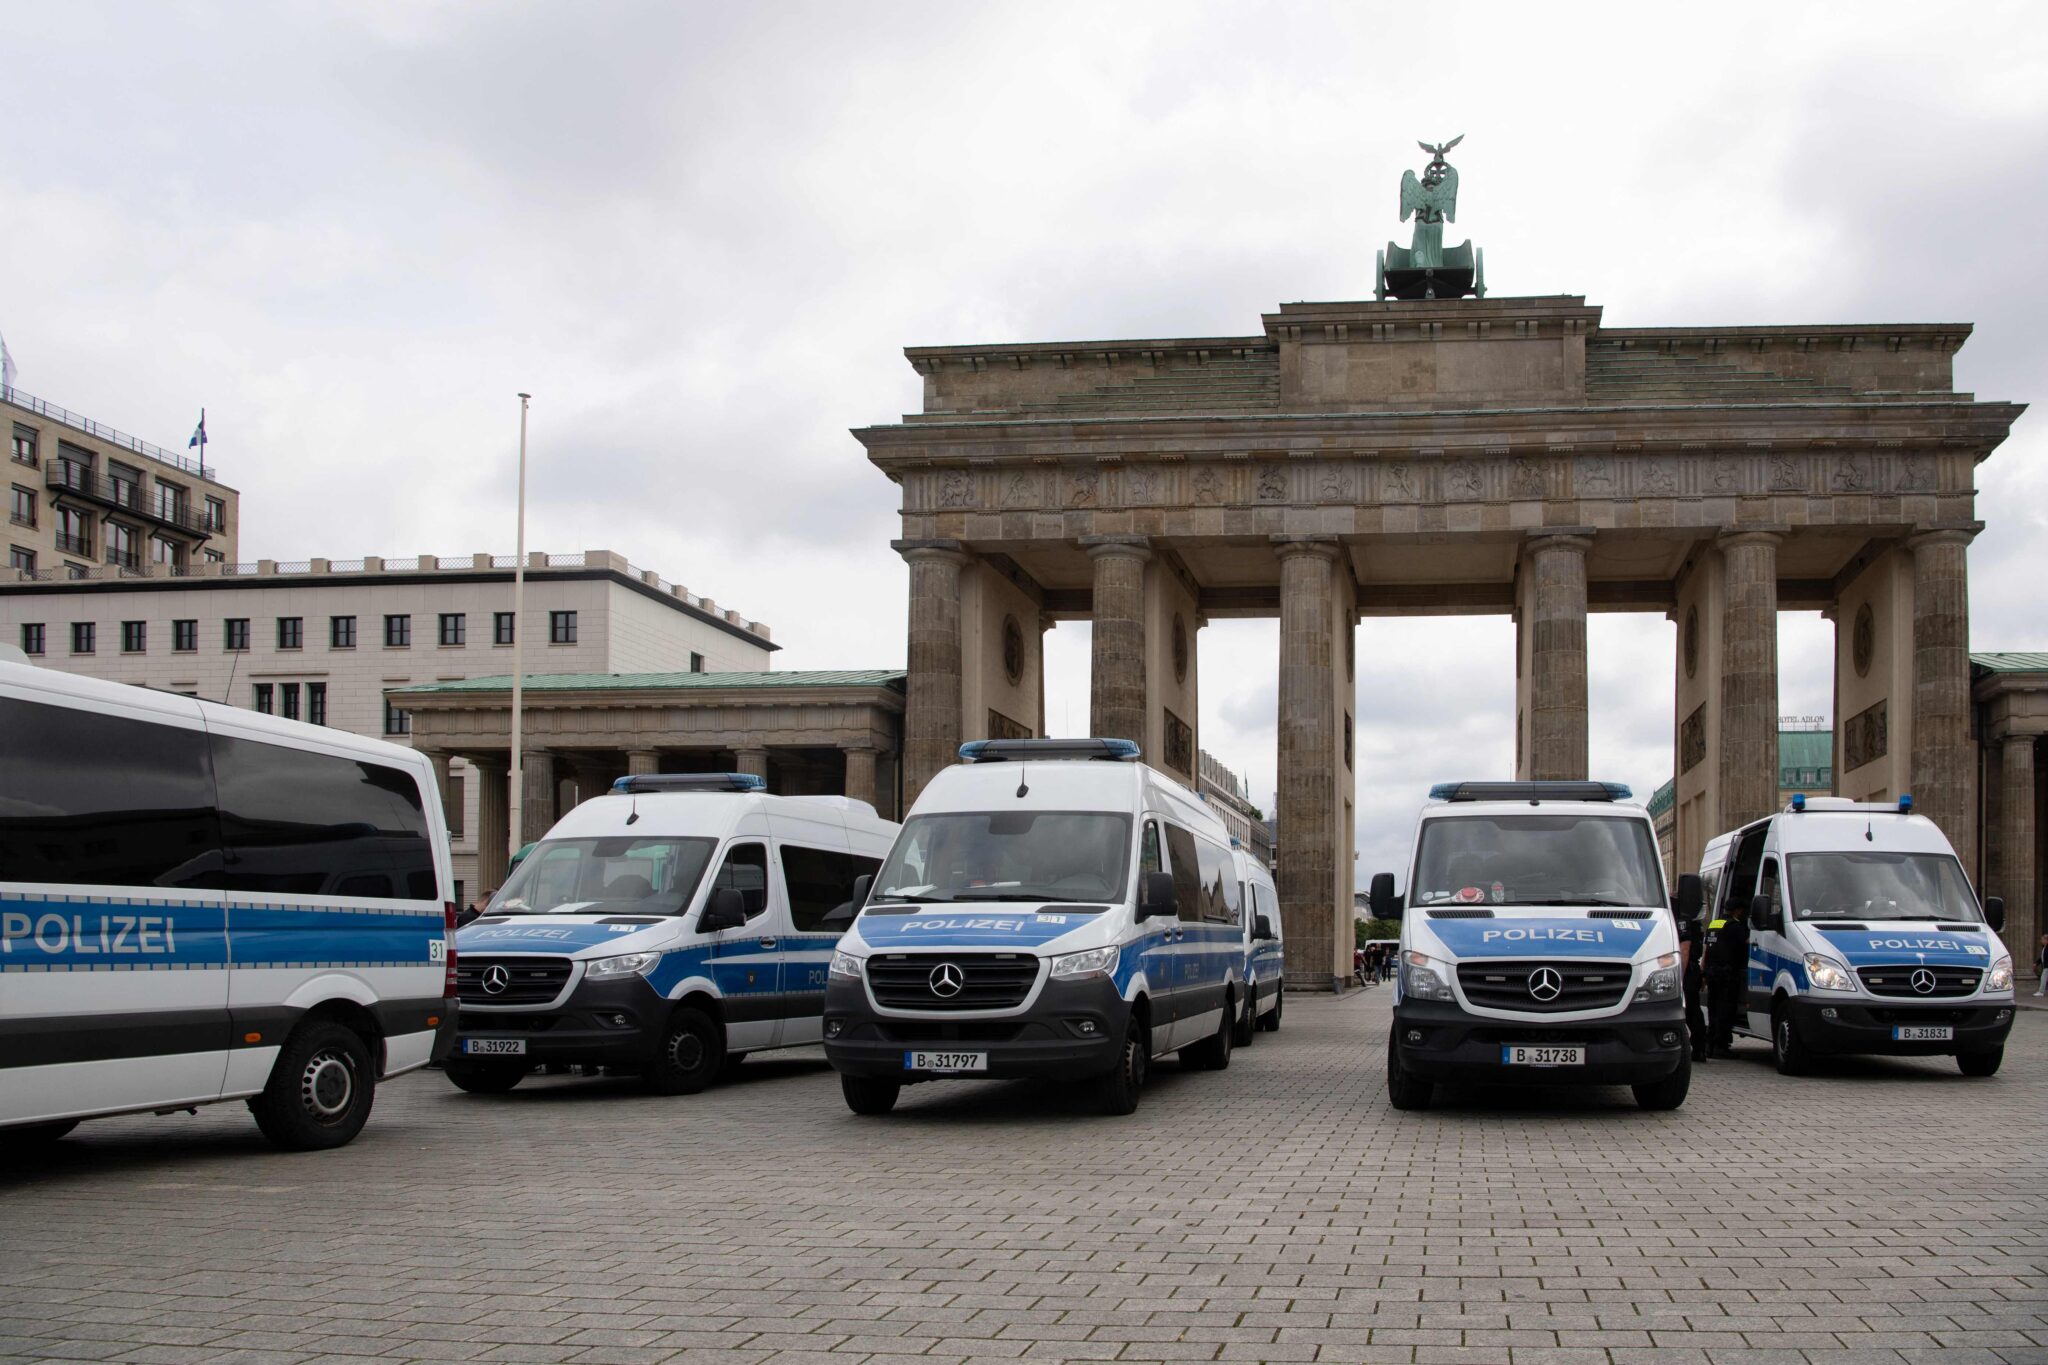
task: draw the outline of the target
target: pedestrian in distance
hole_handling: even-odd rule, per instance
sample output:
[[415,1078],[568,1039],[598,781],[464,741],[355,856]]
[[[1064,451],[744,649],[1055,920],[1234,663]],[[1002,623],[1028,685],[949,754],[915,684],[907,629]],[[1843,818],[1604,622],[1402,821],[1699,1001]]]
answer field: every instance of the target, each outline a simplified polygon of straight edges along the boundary
[[2043,933],[2038,951],[2036,963],[2038,978],[2035,996],[2040,997],[2048,993],[2048,933]]
[[1706,935],[1705,980],[1707,999],[1709,1055],[1724,1058],[1732,1056],[1733,1027],[1746,985],[1749,937],[1745,905],[1733,895],[1721,916],[1708,923]]

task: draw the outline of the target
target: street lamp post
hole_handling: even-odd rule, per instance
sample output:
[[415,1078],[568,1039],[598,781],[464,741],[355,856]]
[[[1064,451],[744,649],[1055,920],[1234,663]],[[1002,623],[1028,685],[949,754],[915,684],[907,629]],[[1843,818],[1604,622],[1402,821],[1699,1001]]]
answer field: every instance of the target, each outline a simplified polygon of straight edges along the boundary
[[526,558],[526,515],[527,423],[530,395],[522,391],[518,396],[521,403],[518,473],[516,548],[513,609],[513,632],[508,809],[508,860],[523,845],[523,651],[526,634],[523,611]]

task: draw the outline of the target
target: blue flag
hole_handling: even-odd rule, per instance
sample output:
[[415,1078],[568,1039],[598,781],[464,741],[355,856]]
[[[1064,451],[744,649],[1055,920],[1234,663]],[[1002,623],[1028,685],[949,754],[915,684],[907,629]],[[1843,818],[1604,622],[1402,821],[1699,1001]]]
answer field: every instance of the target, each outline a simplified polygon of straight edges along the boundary
[[208,440],[205,423],[205,413],[203,408],[201,418],[192,436],[188,442],[188,448],[197,447],[203,449]]

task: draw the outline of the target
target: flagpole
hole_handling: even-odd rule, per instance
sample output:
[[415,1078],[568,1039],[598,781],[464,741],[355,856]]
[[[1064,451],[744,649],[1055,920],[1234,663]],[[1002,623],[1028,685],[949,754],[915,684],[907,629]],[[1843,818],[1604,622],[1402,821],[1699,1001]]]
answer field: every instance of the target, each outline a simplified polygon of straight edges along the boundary
[[516,548],[513,612],[514,619],[512,669],[508,809],[508,858],[522,846],[523,806],[522,722],[523,718],[523,650],[526,634],[523,609],[526,558],[525,535],[528,393],[518,394],[521,403],[518,478]]

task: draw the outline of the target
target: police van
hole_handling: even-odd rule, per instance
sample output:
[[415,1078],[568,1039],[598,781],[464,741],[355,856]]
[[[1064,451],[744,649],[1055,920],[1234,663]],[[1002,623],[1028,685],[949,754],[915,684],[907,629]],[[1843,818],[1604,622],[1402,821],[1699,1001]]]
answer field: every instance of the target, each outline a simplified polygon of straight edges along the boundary
[[454,913],[447,831],[430,762],[407,748],[181,696],[34,668],[0,657],[0,1144],[17,1146],[59,1138],[85,1118],[246,1100],[262,1133],[283,1149],[336,1148],[352,1139],[370,1116],[377,1082],[426,1064],[453,1036],[455,953],[448,951]]
[[1910,795],[1893,804],[1799,795],[1781,812],[1717,838],[1708,846],[1700,876],[1716,886],[1708,918],[1723,921],[1737,904],[1749,911],[1749,957],[1736,1031],[1771,1041],[1779,1071],[1803,1075],[1820,1055],[1954,1056],[1963,1074],[1982,1078],[1998,1071],[2014,1018],[2013,963],[1998,935],[2006,918],[1999,897],[1980,902],[1950,844],[1931,820],[1913,813]]
[[837,796],[775,796],[755,774],[632,775],[567,813],[527,855],[480,916],[460,931],[461,1035],[446,1072],[456,1086],[479,1094],[507,1091],[542,1063],[573,1063],[636,1072],[650,1089],[665,1094],[698,1093],[750,1052],[818,1043],[828,964],[843,929],[853,921],[855,881],[876,871],[898,828],[863,801]]
[[1227,828],[1187,787],[1137,761],[1138,745],[1122,739],[980,740],[961,746],[962,763],[938,772],[914,805],[855,922],[833,957],[825,1004],[825,1049],[853,1112],[878,1115],[892,1108],[903,1085],[949,1078],[1046,1078],[1086,1085],[1096,1108],[1115,1115],[1134,1111],[1151,1061],[1172,1051],[1196,1070],[1226,1068],[1244,1000],[1245,909]]
[[1283,1012],[1284,944],[1276,885],[1270,872],[1240,846],[1232,850],[1239,876],[1245,961],[1243,966],[1244,1004],[1233,1041],[1238,1047],[1253,1043],[1256,1031],[1278,1031]]
[[[1690,1054],[1683,1016],[1679,946],[1652,821],[1623,785],[1593,782],[1469,782],[1438,785],[1418,821],[1405,896],[1396,896],[1391,872],[1374,876],[1370,895],[1375,918],[1402,920],[1388,1057],[1388,1094],[1396,1109],[1427,1108],[1437,1084],[1628,1084],[1645,1110],[1675,1109],[1685,1101],[1690,1081]],[[1681,877],[1678,914],[1697,911],[1699,879]]]

